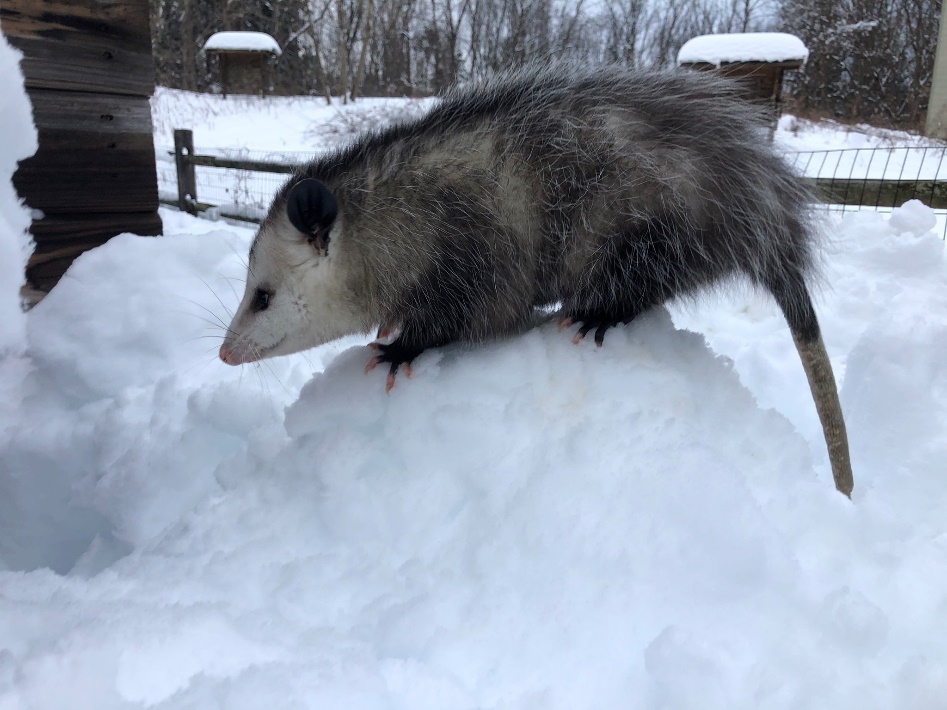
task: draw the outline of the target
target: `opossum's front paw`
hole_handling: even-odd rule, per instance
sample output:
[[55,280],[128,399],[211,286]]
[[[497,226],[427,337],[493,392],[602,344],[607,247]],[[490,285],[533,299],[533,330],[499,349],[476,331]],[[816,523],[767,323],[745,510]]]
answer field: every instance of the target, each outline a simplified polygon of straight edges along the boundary
[[406,377],[411,377],[411,363],[423,350],[423,348],[407,347],[398,340],[390,344],[372,343],[374,347],[382,353],[374,357],[367,364],[365,370],[366,374],[371,371],[380,363],[390,363],[389,371],[386,382],[386,393],[390,393],[394,385],[396,375],[400,369]]
[[593,315],[584,315],[582,316],[568,316],[560,320],[559,325],[559,330],[570,327],[575,324],[579,324],[579,328],[572,340],[573,344],[579,344],[590,331],[595,330],[594,338],[596,345],[600,347],[603,345],[605,332],[610,328],[618,325],[625,321]]

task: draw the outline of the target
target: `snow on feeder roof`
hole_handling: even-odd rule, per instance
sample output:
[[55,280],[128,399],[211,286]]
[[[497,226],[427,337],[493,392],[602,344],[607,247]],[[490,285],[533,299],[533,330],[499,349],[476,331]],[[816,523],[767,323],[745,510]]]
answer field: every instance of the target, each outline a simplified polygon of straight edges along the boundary
[[808,57],[809,52],[806,46],[798,37],[785,33],[763,32],[761,33],[743,33],[704,35],[690,39],[682,47],[677,57],[679,65],[705,63],[719,67],[723,64],[751,62],[804,64]]
[[206,51],[227,51],[262,52],[280,55],[282,51],[275,39],[266,33],[245,31],[224,31],[213,34],[202,47]]

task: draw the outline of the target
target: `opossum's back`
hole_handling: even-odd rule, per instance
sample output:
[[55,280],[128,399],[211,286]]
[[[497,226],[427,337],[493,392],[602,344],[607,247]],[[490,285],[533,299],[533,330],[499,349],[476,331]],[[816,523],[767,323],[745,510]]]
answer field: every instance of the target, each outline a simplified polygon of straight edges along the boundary
[[[641,72],[618,68],[583,70],[558,66],[523,70],[450,92],[426,117],[364,138],[344,153],[318,161],[307,171],[371,217],[375,228],[415,236],[420,248],[426,249],[442,235],[480,230],[488,241],[522,250],[521,259],[557,268],[572,247],[594,254],[603,240],[635,234],[650,240],[648,222],[660,223],[662,239],[672,238],[713,263],[708,276],[741,270],[760,281],[789,261],[804,271],[812,263],[810,234],[803,223],[807,193],[766,144],[759,108],[740,98],[733,83],[698,72]],[[578,251],[571,260],[578,270],[587,259]]]
[[591,70],[554,67],[527,69],[448,93],[443,102],[417,127],[422,136],[440,135],[445,143],[469,143],[469,134],[492,136],[492,157],[523,159],[539,174],[545,185],[563,198],[572,186],[587,196],[590,180],[602,182],[603,173],[611,172],[633,182],[636,188],[660,186],[662,194],[675,191],[682,198],[690,191],[719,193],[728,186],[752,190],[769,189],[781,192],[793,208],[805,201],[805,193],[781,161],[773,155],[761,133],[763,109],[739,97],[739,88],[728,80],[699,72],[638,72],[615,67]]
[[678,222],[680,238],[713,225],[716,233],[728,235],[720,250],[744,250],[746,263],[794,258],[805,269],[809,262],[809,231],[803,223],[809,194],[767,143],[762,127],[763,109],[740,97],[739,87],[727,80],[698,72],[637,72],[620,68],[588,69],[533,69],[513,73],[483,85],[456,90],[430,115],[427,130],[447,136],[467,133],[492,135],[499,174],[512,172],[533,173],[535,197],[549,210],[574,225],[605,234],[624,222],[658,217]]
[[[722,149],[721,142],[745,145],[755,143],[753,129],[761,124],[763,116],[759,107],[740,99],[738,87],[732,82],[705,73],[689,72],[642,72],[613,67],[585,71],[567,68],[535,68],[512,72],[480,85],[468,86],[451,91],[418,127],[421,134],[440,133],[449,135],[468,130],[482,130],[485,122],[508,140],[541,139],[547,155],[557,149],[574,150],[569,138],[584,138],[598,144],[607,133],[619,141],[632,140],[645,144],[657,143],[665,147],[686,146],[712,153]],[[633,146],[620,142],[614,147],[626,149]]]

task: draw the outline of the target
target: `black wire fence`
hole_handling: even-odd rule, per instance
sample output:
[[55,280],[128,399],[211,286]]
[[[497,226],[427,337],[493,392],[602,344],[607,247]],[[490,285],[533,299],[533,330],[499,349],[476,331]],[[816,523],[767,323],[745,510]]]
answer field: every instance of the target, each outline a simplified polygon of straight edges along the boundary
[[[156,146],[156,161],[160,202],[197,214],[201,213],[213,218],[219,216],[257,223],[261,221],[274,195],[297,166],[314,158],[316,153],[294,152],[258,151],[241,149],[227,150],[204,150],[199,156],[193,152],[188,136],[181,136],[182,147]],[[181,134],[190,131],[176,131],[176,139]]]
[[[820,199],[818,209],[831,213],[865,210],[888,212],[909,200],[916,199],[933,208],[938,219],[937,230],[942,238],[947,238],[947,146],[914,147],[894,146],[785,152],[784,157],[805,180],[815,187]],[[312,159],[315,153],[236,150],[214,150],[195,154],[190,131],[175,131],[176,147],[163,146],[156,149],[159,193],[161,201],[191,212],[257,223],[261,221],[275,193],[297,166]]]
[[936,146],[898,146],[785,152],[784,156],[801,176],[816,188],[820,201],[819,208],[831,212],[870,210],[888,212],[915,198],[933,209],[938,219],[937,230],[942,238],[947,238],[947,146]]

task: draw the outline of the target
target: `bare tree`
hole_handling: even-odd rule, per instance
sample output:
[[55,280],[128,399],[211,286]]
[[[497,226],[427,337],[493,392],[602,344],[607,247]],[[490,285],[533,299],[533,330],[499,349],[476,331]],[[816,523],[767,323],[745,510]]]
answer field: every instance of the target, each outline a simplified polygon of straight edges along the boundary
[[286,93],[333,93],[348,101],[367,94],[420,95],[436,93],[454,82],[481,78],[528,61],[572,57],[587,63],[615,62],[638,67],[674,65],[680,45],[697,34],[782,29],[798,34],[811,49],[809,63],[791,86],[802,108],[838,116],[913,126],[921,120],[927,104],[942,0],[297,0],[151,0],[156,75],[160,83],[195,90],[213,89],[213,72],[209,71],[200,48],[211,32],[228,29],[259,30],[273,35],[284,49],[276,68],[276,90]]
[[919,126],[927,106],[937,33],[936,18],[940,16],[942,0],[784,0],[782,12],[786,28],[800,36],[810,49],[810,56],[804,71],[793,80],[796,99],[801,108],[829,114],[842,119],[874,120],[896,125]]

